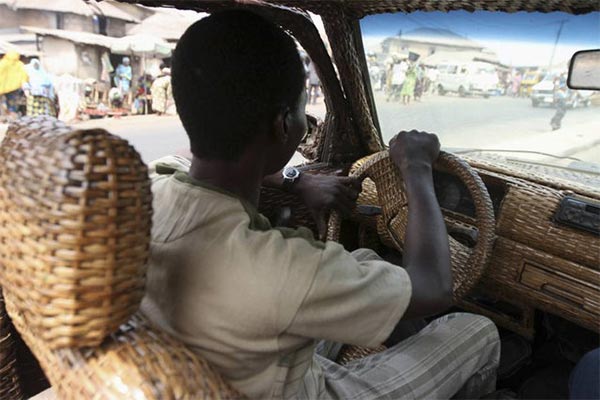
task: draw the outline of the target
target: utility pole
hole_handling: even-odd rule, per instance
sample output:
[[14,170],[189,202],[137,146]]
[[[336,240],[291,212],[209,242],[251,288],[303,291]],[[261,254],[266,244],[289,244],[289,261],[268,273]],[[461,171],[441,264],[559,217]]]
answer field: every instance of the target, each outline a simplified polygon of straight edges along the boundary
[[560,21],[560,26],[557,32],[557,33],[553,48],[548,67],[548,68],[549,73],[552,67],[552,64],[554,60],[555,53],[560,36],[564,25],[569,20],[564,19]]

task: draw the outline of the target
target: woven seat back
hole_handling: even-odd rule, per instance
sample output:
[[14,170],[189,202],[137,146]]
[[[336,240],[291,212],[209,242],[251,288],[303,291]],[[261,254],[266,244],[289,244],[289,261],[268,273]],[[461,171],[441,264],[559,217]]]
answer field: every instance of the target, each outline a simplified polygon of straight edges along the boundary
[[0,151],[1,169],[0,176],[0,278],[6,298],[18,307],[31,331],[51,348],[95,346],[127,320],[138,308],[143,294],[146,259],[148,255],[151,221],[151,195],[147,169],[137,152],[124,140],[99,129],[72,131],[55,120],[47,117],[23,121],[8,132]]

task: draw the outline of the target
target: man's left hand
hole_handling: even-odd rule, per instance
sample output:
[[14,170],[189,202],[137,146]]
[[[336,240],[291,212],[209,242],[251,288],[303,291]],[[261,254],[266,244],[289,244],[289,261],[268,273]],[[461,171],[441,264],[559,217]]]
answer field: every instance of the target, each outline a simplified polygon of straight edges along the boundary
[[361,180],[353,177],[321,175],[316,175],[304,173],[298,181],[292,186],[292,191],[299,196],[311,212],[317,225],[320,239],[325,239],[327,228],[327,222],[326,218],[331,210],[335,210],[346,216],[349,215],[356,205],[356,201],[361,190],[362,186]]

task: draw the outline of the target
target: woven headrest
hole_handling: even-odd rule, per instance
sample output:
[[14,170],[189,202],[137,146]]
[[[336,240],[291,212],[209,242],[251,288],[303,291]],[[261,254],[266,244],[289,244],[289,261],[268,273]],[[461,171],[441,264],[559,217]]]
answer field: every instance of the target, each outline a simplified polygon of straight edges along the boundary
[[93,346],[99,344],[105,336],[113,332],[137,310],[143,294],[146,262],[148,254],[151,222],[151,196],[147,169],[137,152],[124,140],[99,129],[74,131],[53,119],[43,117],[22,121],[9,130],[0,149],[0,158],[3,168],[0,173],[0,281],[6,297],[19,306],[31,330],[51,348]]

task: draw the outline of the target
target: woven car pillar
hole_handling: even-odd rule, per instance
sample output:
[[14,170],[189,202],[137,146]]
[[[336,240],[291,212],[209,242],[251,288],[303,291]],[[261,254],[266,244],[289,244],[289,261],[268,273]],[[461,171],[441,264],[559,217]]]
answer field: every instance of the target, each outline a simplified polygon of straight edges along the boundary
[[147,171],[138,154],[127,142],[102,130],[77,131],[66,133],[36,136],[14,133],[7,135],[1,154],[4,168],[0,176],[0,278],[7,299],[17,306],[28,326],[49,348],[95,346],[127,320],[138,308],[143,294],[145,266],[148,254],[150,231],[151,197]]
[[[342,143],[346,142],[353,143],[358,137],[361,144],[354,144],[354,148],[360,145],[362,151],[358,156],[364,156],[379,151],[383,149],[380,136],[375,126],[368,102],[359,61],[360,56],[353,39],[350,19],[341,10],[334,16],[324,16],[323,21],[328,37],[336,39],[336,46],[332,47],[333,55],[341,75],[345,77],[342,83],[352,115],[355,127],[355,132],[345,132],[346,137],[339,141]],[[343,161],[353,161],[357,158],[352,159]],[[344,134],[340,131],[339,135]]]

